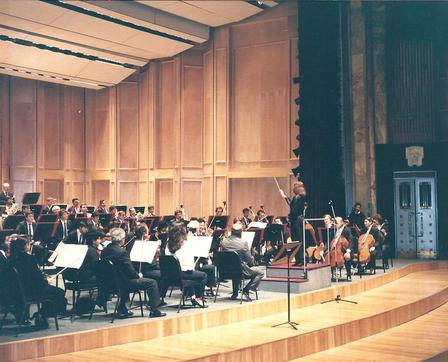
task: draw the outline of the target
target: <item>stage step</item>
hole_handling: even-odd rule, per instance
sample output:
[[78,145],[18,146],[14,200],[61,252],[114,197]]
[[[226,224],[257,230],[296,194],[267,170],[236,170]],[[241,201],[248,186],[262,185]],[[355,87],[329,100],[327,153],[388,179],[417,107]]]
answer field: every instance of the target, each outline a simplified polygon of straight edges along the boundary
[[[290,281],[291,293],[295,294],[307,292],[329,287],[331,284],[331,272],[328,264],[308,264],[307,268],[294,266],[290,267]],[[268,266],[266,270],[266,277],[261,281],[260,288],[262,290],[277,292],[286,292],[287,288],[287,277],[288,269],[287,265],[277,265],[275,266]],[[304,273],[306,269],[306,278]]]

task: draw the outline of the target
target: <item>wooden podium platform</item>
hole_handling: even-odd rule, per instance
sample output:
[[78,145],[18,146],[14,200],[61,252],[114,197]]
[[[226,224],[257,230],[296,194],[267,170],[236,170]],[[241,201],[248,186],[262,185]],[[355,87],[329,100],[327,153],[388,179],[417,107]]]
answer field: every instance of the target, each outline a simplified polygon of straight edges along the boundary
[[[299,323],[298,332],[287,326],[276,328],[270,326],[286,321],[286,298],[256,303],[250,303],[223,310],[205,312],[200,314],[176,317],[126,326],[113,327],[86,332],[4,344],[0,346],[0,355],[3,362],[29,358],[40,361],[83,361],[87,360],[106,361],[163,361],[186,360],[207,361],[260,360],[279,361],[289,360],[317,353],[371,336],[423,316],[448,301],[448,261],[409,264],[401,269],[347,285],[296,295],[291,298],[292,308],[291,320]],[[357,301],[357,305],[342,303],[319,304],[323,301],[339,295]]]

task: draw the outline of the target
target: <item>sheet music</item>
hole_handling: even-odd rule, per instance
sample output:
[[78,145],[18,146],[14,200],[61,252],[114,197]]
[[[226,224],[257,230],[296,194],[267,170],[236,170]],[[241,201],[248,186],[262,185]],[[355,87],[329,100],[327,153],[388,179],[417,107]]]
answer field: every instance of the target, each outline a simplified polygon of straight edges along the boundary
[[130,253],[130,257],[131,261],[136,262],[141,262],[152,263],[154,259],[159,243],[158,241],[139,240],[135,240],[132,249]]
[[248,226],[248,228],[254,228],[265,229],[267,225],[267,223],[255,221],[251,222]]
[[187,238],[184,242],[183,248],[191,255],[195,257],[201,257],[208,258],[213,237],[203,236],[192,236]]
[[253,240],[254,242],[255,232],[247,231],[243,231],[241,237],[248,245],[248,247],[249,250],[252,248]]
[[88,250],[88,245],[66,244],[61,244],[61,242],[58,246],[59,250],[56,257],[54,264],[56,267],[69,268],[79,269],[81,266],[84,260]]
[[53,252],[48,259],[48,261],[53,264],[58,254],[62,249],[65,244],[61,241],[57,246],[55,250]]

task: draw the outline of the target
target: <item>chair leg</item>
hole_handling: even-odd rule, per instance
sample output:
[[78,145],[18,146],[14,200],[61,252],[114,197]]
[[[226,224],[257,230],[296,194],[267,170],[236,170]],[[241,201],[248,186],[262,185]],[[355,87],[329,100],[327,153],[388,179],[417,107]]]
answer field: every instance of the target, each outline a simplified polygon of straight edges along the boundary
[[241,296],[240,303],[241,305],[243,301],[243,297],[244,283],[244,278],[242,278],[240,282],[240,290]]
[[8,311],[5,311],[4,315],[0,323],[0,331],[2,330],[4,323],[5,320],[8,313]]
[[133,301],[135,297],[136,292],[135,291],[132,295],[130,302],[129,309],[132,309]]
[[181,304],[182,302],[183,304],[184,298],[184,290],[186,289],[182,288],[181,298],[180,299],[177,312],[178,313],[180,312]]
[[[139,300],[140,304],[141,316],[142,317],[144,316],[143,307],[142,299],[141,294],[142,291],[138,291]],[[146,293],[146,291],[143,291],[143,293]]]
[[121,294],[119,291],[118,296],[114,310],[113,314],[112,315],[111,323],[114,323],[115,315],[117,314],[118,306],[120,302],[121,298]]
[[16,320],[16,330],[15,337],[18,337],[19,334],[19,330],[20,324],[23,320],[25,316],[27,308],[27,305],[25,305],[22,312],[19,320]]
[[170,292],[169,297],[171,297],[174,287],[171,287],[171,288]]
[[214,299],[214,304],[216,301],[219,290],[220,285],[220,281],[218,280],[217,288],[216,291]]

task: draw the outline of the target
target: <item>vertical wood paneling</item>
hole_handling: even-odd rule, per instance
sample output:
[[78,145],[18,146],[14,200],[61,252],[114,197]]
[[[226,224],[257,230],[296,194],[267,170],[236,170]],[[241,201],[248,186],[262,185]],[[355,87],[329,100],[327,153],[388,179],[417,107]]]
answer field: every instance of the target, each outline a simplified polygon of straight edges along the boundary
[[64,200],[64,185],[63,180],[54,180],[46,179],[44,180],[43,181],[43,197],[41,197],[41,199],[45,199],[48,197],[53,197],[57,200],[61,200],[60,201]]
[[215,142],[216,146],[216,162],[227,162],[227,145],[228,113],[228,52],[227,48],[221,48],[216,50],[216,128]]
[[118,87],[118,133],[117,135],[119,147],[118,148],[119,168],[124,169],[137,169],[138,165],[139,147],[139,121],[138,104],[139,100],[138,91],[138,84],[133,82],[122,82]]
[[139,200],[138,195],[138,190],[139,190],[137,182],[120,182],[118,183],[119,187],[119,193],[118,204],[126,204],[130,206],[134,206],[138,204]]
[[107,89],[96,91],[93,105],[94,119],[93,138],[90,145],[93,148],[88,151],[93,152],[95,169],[108,169],[112,168],[111,159],[113,155],[110,154],[110,143],[116,141],[112,138],[111,127],[113,127],[114,121],[110,113],[110,92],[113,90]]
[[173,180],[156,180],[156,204],[160,215],[169,215],[173,214],[174,210],[174,201],[173,192],[174,194],[173,185]]
[[213,138],[214,140],[213,131],[213,86],[214,88],[213,81],[214,77],[213,66],[213,53],[211,50],[204,53],[204,151],[203,149],[204,156],[204,164],[211,164],[213,159]]
[[204,216],[202,213],[202,183],[199,179],[198,181],[194,180],[182,181],[183,198],[181,201],[183,203],[188,216],[190,217],[194,216],[198,217],[200,216]]
[[157,144],[156,159],[157,161],[156,166],[161,169],[166,168],[171,168],[175,167],[177,159],[176,145],[176,134],[175,121],[177,117],[176,112],[176,105],[178,101],[178,95],[175,90],[176,90],[175,61],[165,61],[160,63],[160,67],[158,89],[158,117],[156,127],[156,140]]
[[0,182],[9,181],[9,172],[10,156],[9,152],[10,146],[10,138],[9,136],[10,132],[9,128],[10,110],[10,100],[9,95],[10,91],[9,84],[9,77],[0,74]]
[[106,203],[109,204],[110,202],[110,184],[109,180],[96,180],[92,181],[92,202],[96,205],[97,202],[102,199],[106,200]]

